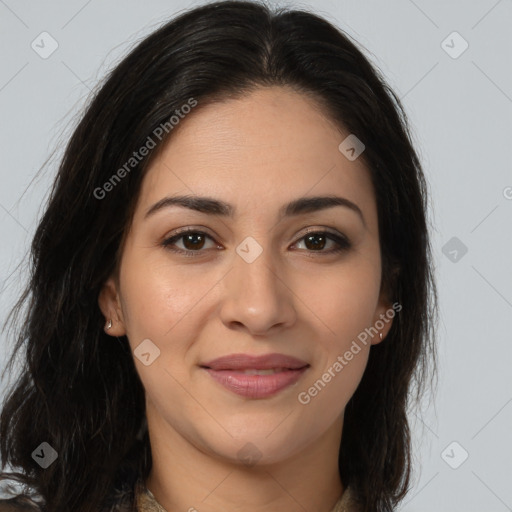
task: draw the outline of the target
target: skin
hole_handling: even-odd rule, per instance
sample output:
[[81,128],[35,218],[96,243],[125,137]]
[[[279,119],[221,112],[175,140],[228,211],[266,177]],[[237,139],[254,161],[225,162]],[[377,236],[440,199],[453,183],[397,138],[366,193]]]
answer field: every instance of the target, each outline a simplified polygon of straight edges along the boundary
[[[306,406],[298,401],[298,393],[308,390],[365,329],[371,326],[392,306],[381,291],[381,265],[376,200],[369,173],[360,158],[350,162],[337,147],[348,134],[330,121],[312,99],[285,87],[260,88],[240,99],[203,106],[187,116],[147,172],[122,252],[119,274],[108,279],[99,296],[100,309],[113,326],[106,332],[113,336],[127,335],[132,351],[146,338],[159,348],[161,354],[148,366],[133,357],[146,393],[147,419],[154,464],[146,484],[166,511],[310,511],[329,512],[344,491],[337,467],[345,406],[355,391],[364,373],[371,345],[381,341],[376,334],[330,382]],[[233,353],[263,354],[276,352],[296,356],[311,366],[296,384],[267,399],[253,399],[237,395],[219,385],[199,365],[214,358]],[[236,211],[232,218],[198,212],[178,206],[164,208],[144,219],[145,212],[162,197],[180,194],[213,197],[232,204]],[[347,198],[360,208],[365,222],[350,208],[339,206],[288,218],[277,217],[280,206],[299,197],[335,195]],[[196,250],[196,258],[173,253],[161,243],[184,227],[193,227],[211,236],[191,243],[182,237],[175,242],[174,248]],[[348,238],[352,246],[339,254],[327,252],[337,246],[333,240],[314,239],[312,244],[305,238],[307,228],[341,233]],[[237,254],[236,247],[250,235],[264,250],[251,264]],[[248,442],[252,448],[257,464],[248,466],[237,454]],[[384,339],[391,326],[390,320],[381,331]]]

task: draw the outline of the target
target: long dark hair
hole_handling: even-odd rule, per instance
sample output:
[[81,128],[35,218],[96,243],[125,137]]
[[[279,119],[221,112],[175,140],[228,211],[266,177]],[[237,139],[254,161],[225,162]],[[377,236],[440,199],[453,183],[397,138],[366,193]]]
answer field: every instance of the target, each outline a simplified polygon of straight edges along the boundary
[[[125,234],[130,225],[141,182],[151,160],[174,131],[169,128],[161,138],[153,137],[157,147],[128,170],[126,163],[165,122],[192,98],[198,103],[192,115],[208,103],[244,96],[255,87],[286,86],[314,98],[336,124],[359,138],[367,146],[361,157],[370,171],[377,202],[382,264],[382,285],[392,301],[403,305],[385,341],[371,347],[368,364],[359,386],[346,408],[338,468],[344,485],[350,485],[364,512],[390,511],[406,496],[411,480],[411,443],[407,412],[410,402],[418,403],[429,376],[436,376],[435,329],[438,313],[427,219],[427,187],[401,101],[351,38],[328,21],[305,10],[275,9],[257,2],[229,1],[207,4],[180,14],[140,42],[110,73],[94,94],[68,143],[49,198],[32,243],[29,284],[7,319],[22,318],[15,336],[15,350],[7,367],[11,372],[16,353],[22,358],[23,369],[6,397],[0,419],[2,470],[8,464],[17,470],[2,476],[20,481],[45,512],[93,512],[115,502],[115,493],[150,473],[151,457],[148,433],[144,428],[145,412],[144,393],[126,337],[113,339],[103,331],[104,319],[97,303],[101,286],[116,269]],[[58,454],[56,461],[44,470],[32,455],[46,441]],[[125,165],[121,180],[109,181]],[[108,196],[102,199],[98,189],[109,189]]]

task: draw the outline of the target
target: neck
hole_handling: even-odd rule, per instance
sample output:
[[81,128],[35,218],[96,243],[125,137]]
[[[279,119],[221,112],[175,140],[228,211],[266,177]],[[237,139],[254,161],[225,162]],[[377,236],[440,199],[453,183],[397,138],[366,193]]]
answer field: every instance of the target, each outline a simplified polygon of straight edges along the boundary
[[343,492],[338,465],[338,457],[343,421],[343,416],[337,419],[324,435],[287,459],[267,464],[248,465],[207,453],[183,437],[148,404],[146,412],[152,453],[152,467],[146,485],[158,502],[167,512],[184,511],[218,512],[228,510],[242,510],[246,512],[303,512],[308,509],[323,512],[331,512]]

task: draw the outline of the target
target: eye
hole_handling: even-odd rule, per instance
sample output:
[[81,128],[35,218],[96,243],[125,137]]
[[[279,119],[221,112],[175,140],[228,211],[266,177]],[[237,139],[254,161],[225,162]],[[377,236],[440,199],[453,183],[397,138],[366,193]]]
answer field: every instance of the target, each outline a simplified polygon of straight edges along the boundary
[[[326,231],[309,231],[306,235],[301,238],[300,241],[304,240],[305,247],[311,251],[323,254],[328,254],[339,253],[348,250],[351,246],[350,242],[344,235],[340,235]],[[329,240],[333,243],[334,247],[328,250],[323,250]]]
[[[177,253],[192,257],[199,256],[205,245],[205,240],[209,239],[213,242],[215,242],[213,238],[206,233],[200,230],[187,228],[162,241],[162,246],[171,251]],[[339,253],[348,250],[351,246],[350,242],[345,236],[325,231],[317,230],[319,231],[310,231],[296,242],[296,244],[303,240],[306,246],[306,250],[324,255],[328,254]],[[329,241],[333,242],[334,247],[328,250],[323,250]],[[180,240],[183,244],[183,248],[175,247]],[[222,247],[217,244],[217,249]]]
[[[213,238],[208,235],[205,232],[188,228],[188,229],[183,230],[162,242],[162,245],[170,251],[182,254],[186,256],[196,256],[200,254],[193,254],[195,253],[200,253],[205,244],[205,239],[207,238],[213,241]],[[184,249],[174,247],[177,241],[183,240]]]

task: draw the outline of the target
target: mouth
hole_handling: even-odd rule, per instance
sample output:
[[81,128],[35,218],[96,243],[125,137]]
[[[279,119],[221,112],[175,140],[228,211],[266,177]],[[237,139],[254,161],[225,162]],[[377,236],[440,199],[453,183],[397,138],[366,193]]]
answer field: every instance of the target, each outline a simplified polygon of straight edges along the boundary
[[229,391],[245,398],[258,399],[267,398],[273,396],[298,382],[310,366],[306,361],[290,355],[275,353],[261,355],[241,354],[232,354],[220,357],[200,365],[214,381]]

